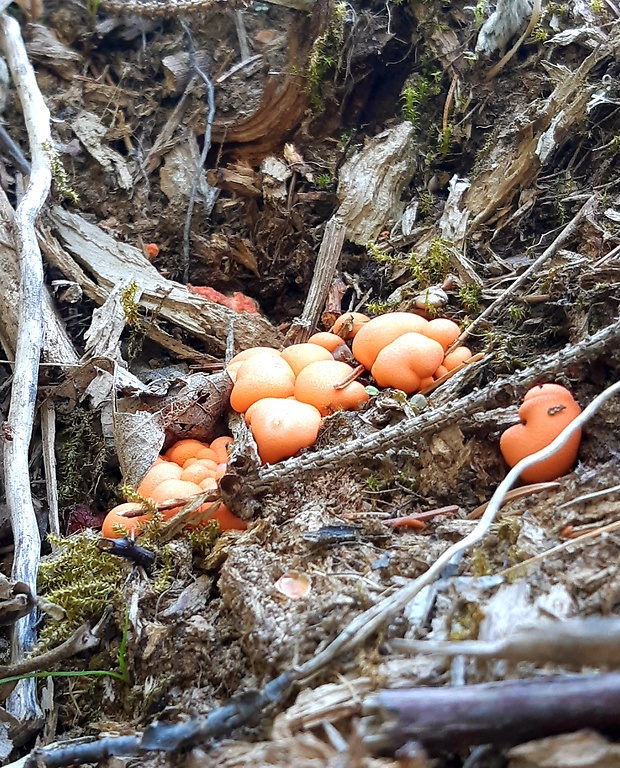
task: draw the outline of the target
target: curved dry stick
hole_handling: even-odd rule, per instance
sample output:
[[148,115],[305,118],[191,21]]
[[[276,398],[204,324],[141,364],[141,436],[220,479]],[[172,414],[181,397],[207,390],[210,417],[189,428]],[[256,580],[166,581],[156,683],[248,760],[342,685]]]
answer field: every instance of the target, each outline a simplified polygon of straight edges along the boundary
[[553,455],[565,445],[577,429],[581,428],[604,403],[620,390],[620,381],[609,387],[596,397],[580,415],[570,423],[550,445],[520,461],[508,474],[496,490],[478,524],[467,536],[444,551],[427,571],[411,583],[385,598],[375,605],[358,616],[322,651],[295,670],[295,679],[299,681],[313,676],[342,654],[358,646],[376,632],[386,620],[400,611],[426,586],[434,582],[454,557],[463,553],[483,539],[494,520],[506,494],[525,469]]
[[523,34],[520,36],[515,44],[485,76],[485,81],[488,82],[498,74],[512,58],[528,36],[532,33],[538,22],[541,12],[541,0],[533,0],[532,14],[529,23]]
[[[15,545],[12,579],[27,583],[34,595],[40,554],[40,538],[31,495],[28,462],[28,450],[32,431],[38,380],[38,370],[42,339],[42,309],[43,275],[42,262],[35,231],[35,220],[49,192],[51,181],[49,154],[52,149],[49,112],[38,87],[34,71],[28,59],[18,22],[4,13],[0,18],[0,42],[21,103],[28,135],[32,160],[32,171],[25,194],[17,208],[15,219],[15,241],[21,264],[20,291],[20,309],[13,381],[7,429],[5,433],[4,459],[7,503],[9,509]],[[40,717],[35,680],[26,680],[17,685],[8,702],[8,710],[21,721]],[[33,614],[19,620],[13,628],[11,662],[18,663],[35,639]]]

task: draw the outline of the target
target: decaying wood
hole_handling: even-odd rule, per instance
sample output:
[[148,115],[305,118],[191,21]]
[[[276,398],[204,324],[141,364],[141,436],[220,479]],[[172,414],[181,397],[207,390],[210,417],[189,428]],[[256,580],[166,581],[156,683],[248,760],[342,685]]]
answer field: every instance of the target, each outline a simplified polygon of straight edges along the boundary
[[562,678],[515,680],[468,686],[385,690],[365,700],[363,707],[362,731],[365,744],[375,752],[392,754],[408,741],[417,741],[433,752],[454,751],[477,744],[513,745],[533,739],[587,727],[602,729],[616,727],[620,716],[620,672],[596,676],[569,676]]
[[585,363],[598,357],[616,346],[620,337],[620,319],[604,329],[574,345],[568,345],[563,349],[530,367],[466,396],[448,398],[445,404],[435,409],[427,409],[418,416],[407,418],[401,422],[370,435],[319,451],[281,462],[275,466],[268,466],[261,470],[258,483],[263,487],[309,471],[318,471],[351,465],[365,458],[381,456],[409,444],[432,431],[439,431],[478,411],[494,406],[501,394],[522,394],[530,387],[550,377],[564,372],[572,365]]
[[224,166],[207,172],[207,179],[211,186],[238,194],[243,197],[260,197],[262,194],[260,174],[253,170],[251,166],[240,163],[228,166]]
[[619,31],[614,31],[607,45],[602,45],[590,54],[574,72],[568,72],[543,104],[538,106],[529,123],[502,138],[490,150],[485,163],[486,169],[477,175],[465,196],[465,204],[473,217],[469,229],[469,235],[485,222],[490,222],[495,214],[510,202],[519,189],[530,188],[541,169],[563,143],[570,132],[578,129],[587,119],[587,103],[598,84],[589,85],[587,81],[591,73],[606,59],[612,55]]
[[280,147],[282,142],[293,129],[301,123],[307,107],[304,78],[293,76],[270,78],[265,87],[259,109],[243,121],[215,121],[213,127],[213,141],[247,145],[238,149],[237,154],[248,162],[260,163],[265,156]]
[[[62,247],[58,241],[47,228],[39,228],[39,242],[48,263],[61,271],[66,277],[79,285],[87,296],[100,305],[104,303],[108,297],[109,291],[101,287],[86,274],[83,270]],[[157,325],[157,311],[154,318],[138,318],[140,332],[177,356],[183,359],[215,362],[219,359],[202,353],[178,340]],[[74,352],[74,363],[78,362],[78,355]],[[65,335],[64,326],[61,326]]]
[[450,350],[462,343],[475,330],[491,316],[515,299],[517,291],[540,272],[541,268],[552,258],[565,243],[575,236],[578,229],[579,224],[593,212],[597,197],[594,193],[572,219],[538,258],[495,300],[463,331],[459,338],[452,346]]
[[[152,264],[147,260],[139,249],[117,241],[98,227],[88,222],[77,214],[73,214],[56,207],[50,214],[50,218],[65,247],[80,266],[93,276],[95,284],[107,294],[122,278],[131,277],[143,291],[139,306],[157,317],[172,323],[204,341],[214,351],[223,355],[226,343],[226,336],[230,322],[234,317],[236,348],[243,349],[253,346],[268,345],[272,346],[281,342],[281,335],[261,316],[246,313],[238,314],[227,308],[216,304],[188,290],[180,284],[163,278]],[[74,271],[72,278],[80,283],[80,276]],[[83,288],[88,295],[90,286],[86,284]],[[149,329],[148,336],[155,339]]]
[[[31,494],[28,459],[28,450],[32,433],[42,339],[43,268],[35,230],[35,221],[51,187],[50,153],[52,149],[49,111],[40,92],[33,69],[28,59],[18,22],[4,13],[0,18],[0,41],[22,106],[30,147],[32,167],[28,185],[15,214],[15,240],[20,259],[19,316],[10,409],[8,415],[10,439],[5,438],[4,463],[6,493],[15,545],[12,573],[12,580],[25,583],[35,594],[40,551],[40,537]],[[23,721],[36,720],[42,715],[37,700],[36,687],[32,680],[24,680],[15,688],[7,707],[14,716]],[[12,662],[19,662],[36,639],[34,618],[30,615],[19,620],[13,628],[11,648]]]
[[346,239],[359,245],[365,245],[376,237],[385,227],[387,221],[399,219],[405,207],[400,198],[415,172],[416,158],[414,143],[415,130],[411,122],[403,122],[395,127],[385,131],[367,141],[363,149],[346,161],[340,170],[337,194],[341,203],[336,213],[346,227]]
[[[2,289],[0,293],[0,343],[9,359],[14,359],[17,340],[17,329],[20,304],[19,297],[19,259],[12,235],[15,218],[15,213],[8,200],[4,191],[0,188],[0,285]],[[62,322],[59,318],[48,290],[44,286],[42,297],[42,321],[43,325],[42,358],[45,362],[70,366],[78,364],[78,356]]]
[[315,267],[312,281],[301,316],[293,322],[287,336],[287,340],[291,343],[301,343],[306,341],[316,328],[326,301],[341,254],[345,236],[345,227],[343,223],[337,216],[333,216],[327,223]]

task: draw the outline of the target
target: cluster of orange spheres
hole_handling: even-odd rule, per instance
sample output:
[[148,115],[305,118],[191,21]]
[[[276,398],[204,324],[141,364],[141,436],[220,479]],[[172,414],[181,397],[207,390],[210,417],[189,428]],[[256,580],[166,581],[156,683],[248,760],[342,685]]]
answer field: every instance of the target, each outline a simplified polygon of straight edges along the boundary
[[[227,445],[232,441],[232,437],[220,437],[209,443],[191,439],[177,441],[164,455],[159,457],[148,471],[137,489],[139,495],[157,504],[179,499],[184,503],[196,495],[207,490],[216,490],[218,481],[226,471],[228,456]],[[110,539],[137,532],[152,519],[152,514],[141,514],[127,517],[143,509],[139,502],[128,502],[115,507],[107,514],[102,527],[102,535]],[[247,524],[234,515],[221,503],[215,514],[210,518],[218,522],[222,530],[234,529],[243,530]],[[178,512],[181,506],[161,511],[164,520],[170,519]],[[206,511],[210,505],[206,503],[196,514]]]
[[394,312],[371,319],[360,320],[359,328],[352,330],[352,351],[355,357],[372,375],[379,387],[395,387],[410,395],[425,388],[457,366],[472,357],[472,351],[465,347],[460,347],[446,356],[446,351],[460,335],[460,327],[450,319],[440,318],[429,321],[414,313]]
[[246,350],[232,359],[226,369],[234,382],[230,402],[233,409],[244,414],[251,428],[262,462],[274,463],[294,455],[299,450],[313,445],[317,437],[322,418],[338,410],[356,410],[369,400],[369,396],[361,383],[353,380],[342,386],[355,369],[338,358],[345,341],[352,339],[352,354],[370,372],[379,386],[397,388],[409,394],[419,391],[470,357],[472,352],[463,346],[446,357],[445,352],[460,334],[459,325],[447,319],[427,320],[415,314],[396,312],[371,319],[361,313],[347,313],[338,319],[330,333],[316,333],[307,342],[289,347],[280,352],[272,348],[258,347]]

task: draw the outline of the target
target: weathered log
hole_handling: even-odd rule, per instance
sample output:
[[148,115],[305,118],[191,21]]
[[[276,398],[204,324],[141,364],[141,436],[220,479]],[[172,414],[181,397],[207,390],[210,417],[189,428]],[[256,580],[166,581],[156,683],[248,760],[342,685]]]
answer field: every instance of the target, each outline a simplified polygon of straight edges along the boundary
[[620,714],[620,672],[595,676],[572,676],[543,679],[514,680],[461,687],[428,688],[384,690],[368,698],[364,703],[362,724],[364,741],[375,752],[390,754],[410,741],[420,742],[432,753],[454,751],[477,744],[513,745],[534,739],[584,728],[618,729]]

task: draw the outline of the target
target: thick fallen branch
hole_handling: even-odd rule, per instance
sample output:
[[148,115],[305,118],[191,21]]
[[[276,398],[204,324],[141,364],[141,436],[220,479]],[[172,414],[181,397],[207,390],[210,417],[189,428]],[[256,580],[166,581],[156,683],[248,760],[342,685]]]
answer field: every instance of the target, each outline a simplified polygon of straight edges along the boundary
[[[28,135],[32,162],[32,170],[25,194],[16,211],[15,220],[15,239],[21,263],[19,319],[11,402],[8,418],[10,439],[5,438],[4,461],[7,503],[10,513],[15,545],[12,579],[26,583],[35,594],[40,551],[39,531],[31,494],[28,461],[28,450],[32,432],[42,339],[43,268],[35,231],[35,221],[49,192],[51,181],[49,154],[52,150],[49,112],[37,85],[35,74],[27,56],[18,22],[5,14],[0,17],[0,40],[21,103]],[[30,720],[40,717],[34,680],[25,680],[17,686],[8,702],[8,708],[19,720]],[[34,617],[30,614],[17,622],[13,630],[11,660],[17,664],[35,640]]]
[[83,286],[86,293],[92,293],[93,283],[100,290],[92,297],[100,303],[102,294],[106,296],[115,284],[128,277],[134,280],[142,291],[140,305],[154,320],[146,320],[145,328],[148,335],[159,343],[164,343],[161,330],[157,333],[156,319],[165,320],[200,338],[216,353],[223,355],[226,345],[226,339],[231,320],[235,320],[235,341],[237,350],[263,345],[272,346],[281,342],[282,336],[262,316],[245,313],[238,314],[187,290],[185,286],[162,277],[155,267],[147,260],[139,249],[116,240],[100,228],[78,215],[56,207],[50,214],[50,219],[63,245],[81,267],[88,273],[88,282]]
[[188,744],[229,735],[235,728],[252,722],[263,714],[266,708],[283,699],[290,688],[291,680],[287,675],[281,675],[266,686],[262,692],[252,691],[239,695],[231,703],[214,710],[207,717],[176,723],[153,723],[143,733],[129,736],[112,736],[91,740],[79,739],[35,749],[25,760],[10,765],[6,768],[21,766],[25,768],[50,768],[87,763],[97,763],[111,756],[131,756],[142,755],[150,751],[172,752]]
[[418,741],[432,752],[453,751],[478,744],[512,745],[538,738],[584,728],[616,728],[620,717],[620,672],[597,676],[569,676],[561,678],[518,680],[459,687],[427,688],[386,690],[368,698],[364,704],[362,726],[364,743],[374,751],[391,754],[409,741]]

